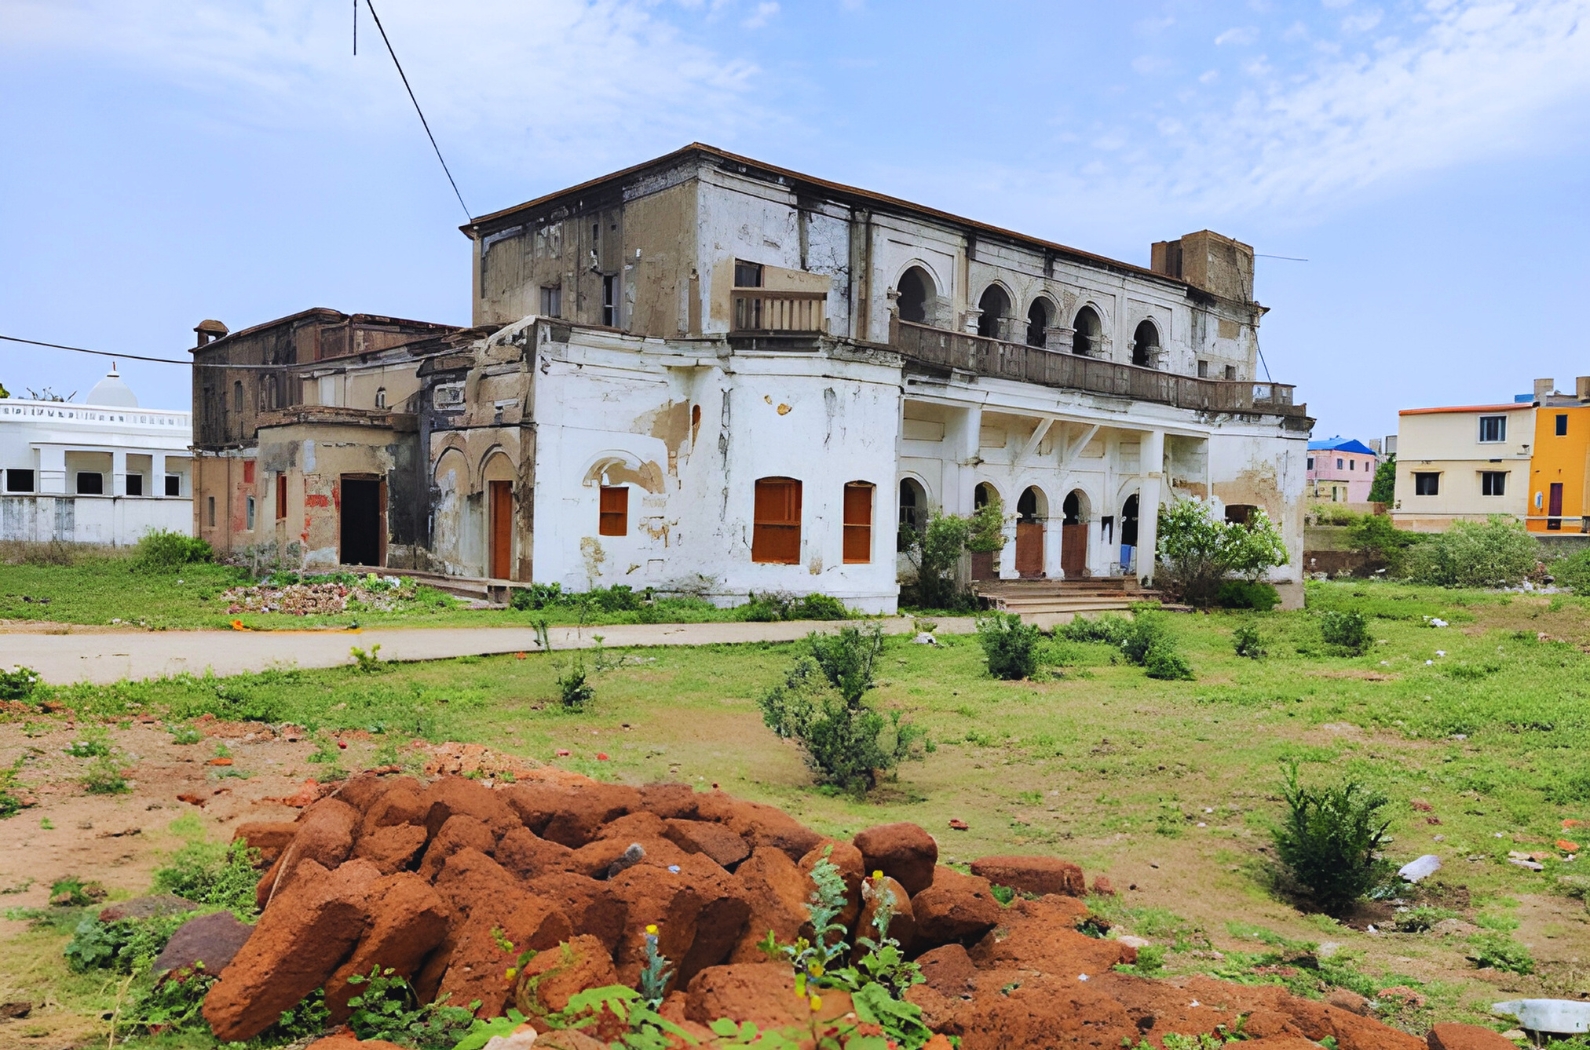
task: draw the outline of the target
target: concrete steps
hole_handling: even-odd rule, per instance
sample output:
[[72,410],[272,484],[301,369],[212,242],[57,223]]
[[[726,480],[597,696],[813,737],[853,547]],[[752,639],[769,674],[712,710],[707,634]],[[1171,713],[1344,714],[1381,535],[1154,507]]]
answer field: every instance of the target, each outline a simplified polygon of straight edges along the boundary
[[1016,580],[982,581],[974,584],[973,592],[993,609],[1018,614],[1027,619],[1044,624],[1062,622],[1080,614],[1095,614],[1108,611],[1126,611],[1136,602],[1159,600],[1158,592],[1142,587],[1136,579],[1124,577],[1098,577],[1070,580]]

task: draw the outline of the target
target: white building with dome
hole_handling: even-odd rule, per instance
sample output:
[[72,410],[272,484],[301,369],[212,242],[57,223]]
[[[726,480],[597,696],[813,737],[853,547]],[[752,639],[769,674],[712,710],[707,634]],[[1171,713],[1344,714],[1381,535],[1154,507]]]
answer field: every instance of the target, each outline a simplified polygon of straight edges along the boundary
[[191,462],[191,412],[144,408],[114,368],[80,402],[0,399],[0,540],[46,542],[53,540],[120,546],[133,543],[152,529],[192,533]]

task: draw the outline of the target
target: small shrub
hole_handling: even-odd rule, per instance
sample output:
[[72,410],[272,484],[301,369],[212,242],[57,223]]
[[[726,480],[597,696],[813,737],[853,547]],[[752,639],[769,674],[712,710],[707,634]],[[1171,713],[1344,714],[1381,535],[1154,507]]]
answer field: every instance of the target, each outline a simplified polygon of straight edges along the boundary
[[576,657],[567,670],[556,679],[560,692],[560,700],[565,710],[574,711],[580,710],[594,698],[595,690],[588,680],[588,676],[582,660]]
[[1277,855],[1296,881],[1328,915],[1337,916],[1389,876],[1390,864],[1377,856],[1390,821],[1380,819],[1380,812],[1390,801],[1382,792],[1370,790],[1355,781],[1321,789],[1310,789],[1299,784],[1296,764],[1288,765],[1281,791],[1288,808],[1284,823],[1272,832]]
[[255,892],[260,876],[255,866],[259,855],[240,840],[224,845],[195,838],[173,854],[166,865],[156,870],[153,879],[156,890],[176,895],[199,904],[225,908],[244,918],[251,917],[255,909]]
[[807,653],[797,657],[781,683],[759,699],[765,722],[779,736],[797,741],[807,762],[820,782],[859,795],[875,786],[879,775],[896,767],[900,761],[914,757],[923,733],[895,712],[884,715],[865,701],[865,694],[873,688],[873,666],[883,643],[879,628],[866,632],[849,626],[830,636],[811,634],[807,640]]
[[198,743],[203,739],[202,734],[191,725],[182,724],[170,727],[173,745],[189,745]]
[[1556,584],[1569,588],[1576,594],[1583,595],[1590,594],[1590,548],[1585,548],[1551,563],[1549,571]]
[[121,769],[121,756],[115,753],[109,753],[95,759],[80,779],[87,793],[100,795],[121,794],[129,792],[131,788]]
[[977,624],[978,640],[985,654],[989,673],[996,678],[1012,680],[1029,678],[1038,668],[1037,652],[1042,635],[1036,626],[1023,623],[1019,615],[994,613],[979,619]]
[[81,739],[75,740],[64,749],[64,753],[72,757],[83,758],[95,758],[108,756],[113,752],[105,730],[100,728],[92,728],[85,731]]
[[1280,533],[1262,509],[1256,509],[1246,524],[1218,520],[1211,505],[1196,499],[1183,499],[1160,506],[1157,536],[1157,556],[1161,564],[1156,579],[1166,590],[1187,603],[1202,608],[1214,604],[1224,581],[1233,574],[1255,582],[1270,568],[1288,563],[1288,555]]
[[383,668],[378,655],[381,645],[377,642],[368,652],[358,646],[350,647],[350,654],[355,662],[356,669],[360,672],[366,674],[377,673]]
[[200,1013],[206,995],[219,976],[205,971],[202,962],[192,968],[170,972],[134,996],[122,1013],[122,1023],[135,1030],[146,1033],[174,1033],[192,1030],[208,1033],[209,1026]]
[[1143,664],[1147,677],[1160,680],[1193,680],[1195,677],[1189,664],[1184,655],[1180,653],[1168,639],[1161,639],[1146,652]]
[[791,593],[782,591],[773,591],[760,594],[750,593],[747,604],[741,608],[741,614],[746,621],[755,622],[777,622],[790,619],[790,614],[797,600]]
[[631,586],[619,584],[608,588],[594,588],[582,597],[602,613],[632,612],[642,608],[643,601],[650,600],[650,591],[643,594],[635,592]]
[[1085,643],[1102,643],[1119,647],[1130,629],[1130,622],[1123,617],[1110,613],[1095,617],[1076,616],[1068,623],[1056,628],[1055,636],[1071,641]]
[[829,595],[813,593],[803,597],[791,619],[829,621],[848,619],[849,611],[842,601]]
[[1258,660],[1267,656],[1268,652],[1259,628],[1250,623],[1238,624],[1233,634],[1233,647],[1236,655],[1244,658]]
[[1369,649],[1371,642],[1367,619],[1357,610],[1344,611],[1327,611],[1321,614],[1321,631],[1324,642],[1338,650],[1355,655],[1360,655]]
[[1507,933],[1496,931],[1487,931],[1473,936],[1469,942],[1471,950],[1467,957],[1479,968],[1492,968],[1524,975],[1533,973],[1535,964],[1531,954],[1527,948],[1513,940]]
[[147,968],[160,953],[177,929],[191,917],[191,913],[158,916],[142,919],[126,919],[108,923],[100,921],[91,911],[82,918],[64,951],[69,967],[76,972],[86,972],[93,969],[109,969],[124,973],[133,973]]
[[1225,580],[1221,585],[1216,595],[1216,604],[1222,608],[1235,609],[1250,609],[1263,612],[1271,611],[1280,601],[1279,593],[1273,585],[1266,582],[1243,580]]
[[39,688],[41,677],[39,673],[30,668],[19,666],[10,671],[0,671],[0,701],[29,701]]
[[369,975],[353,974],[347,981],[362,990],[347,1002],[351,1012],[347,1022],[359,1040],[383,1040],[413,1047],[417,1050],[451,1050],[470,1029],[474,1020],[472,1012],[464,1007],[446,1005],[445,997],[429,1004],[421,1004],[408,981],[391,969],[374,966]]
[[1145,666],[1149,651],[1157,646],[1174,646],[1167,617],[1164,613],[1147,609],[1140,609],[1126,625],[1119,644],[1123,653],[1132,664]]
[[560,583],[533,583],[526,587],[514,589],[511,594],[510,602],[512,609],[520,611],[535,611],[565,603],[567,597],[562,590]]
[[1450,587],[1471,587],[1488,588],[1516,586],[1535,568],[1539,554],[1539,544],[1521,523],[1502,515],[1493,515],[1486,522],[1456,521],[1445,532],[1431,536],[1412,549],[1409,574],[1415,582]]
[[155,530],[145,534],[136,544],[133,565],[134,571],[147,572],[170,571],[191,563],[210,562],[214,560],[214,551],[207,541],[175,531]]

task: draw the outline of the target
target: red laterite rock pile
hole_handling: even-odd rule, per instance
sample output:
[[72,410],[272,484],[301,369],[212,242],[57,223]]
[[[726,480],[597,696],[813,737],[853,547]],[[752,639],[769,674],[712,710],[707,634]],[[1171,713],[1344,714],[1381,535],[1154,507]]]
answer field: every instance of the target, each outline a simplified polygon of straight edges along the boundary
[[[1111,967],[1136,960],[1133,947],[1077,931],[1086,911],[1082,870],[1053,858],[995,856],[973,863],[971,876],[939,865],[937,844],[911,823],[870,828],[846,843],[828,839],[775,808],[675,783],[632,788],[545,770],[497,788],[455,775],[431,781],[365,774],[305,809],[295,823],[242,825],[237,835],[260,849],[266,867],[257,886],[262,915],[205,1000],[204,1015],[220,1040],[249,1040],[310,992],[323,988],[334,1021],[348,1017],[349,976],[388,966],[409,979],[422,1001],[479,1002],[478,1016],[499,1016],[513,1001],[508,971],[526,948],[540,952],[526,965],[540,1009],[557,1012],[578,991],[618,983],[634,986],[644,964],[646,927],[655,924],[660,950],[677,970],[661,1012],[711,1046],[710,1023],[723,1017],[765,1028],[812,1022],[787,963],[770,961],[756,946],[769,935],[786,944],[806,932],[812,868],[825,854],[844,876],[851,903],[841,918],[854,933],[870,922],[877,895],[860,893],[867,879],[889,886],[899,904],[890,932],[921,966],[927,981],[907,993],[936,1032],[959,1037],[962,1050],[1162,1045],[1165,1034],[1197,1035],[1242,1022],[1254,1050],[1302,1050],[1331,1035],[1341,1050],[1416,1050],[1427,1042],[1345,1009],[1289,995],[1281,988],[1237,986],[1204,979],[1160,982],[1117,973]],[[824,990],[820,1020],[849,1013],[849,996]],[[992,893],[994,883],[1035,894],[1002,907]]]

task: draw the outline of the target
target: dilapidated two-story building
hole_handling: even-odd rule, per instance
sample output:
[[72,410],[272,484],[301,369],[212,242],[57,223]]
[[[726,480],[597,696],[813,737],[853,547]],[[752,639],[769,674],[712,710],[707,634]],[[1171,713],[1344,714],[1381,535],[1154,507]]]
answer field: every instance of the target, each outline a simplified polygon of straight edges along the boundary
[[[1234,519],[1262,506],[1281,526],[1290,552],[1300,553],[1308,419],[1290,387],[1259,378],[1252,249],[1208,230],[1153,245],[1146,269],[695,144],[656,160],[471,221],[473,328],[422,333],[389,353],[412,361],[413,463],[426,465],[406,557],[452,575],[557,583],[576,590],[616,584],[691,591],[729,602],[761,590],[822,591],[865,611],[893,610],[900,588],[899,527],[920,524],[933,509],[962,514],[996,498],[1007,512],[1009,543],[975,573],[992,579],[1152,576],[1157,508],[1169,498],[1208,498]],[[1301,602],[1296,568],[1275,572],[1287,601]],[[290,500],[302,461],[284,470]]]

